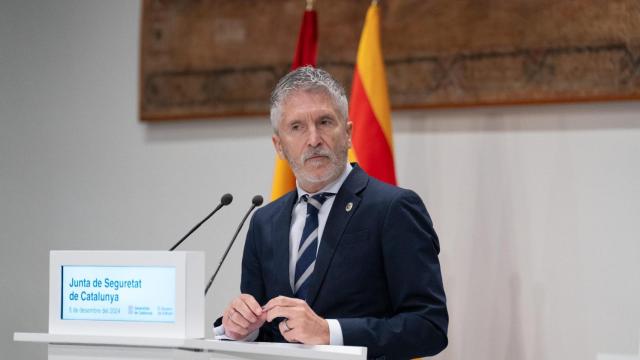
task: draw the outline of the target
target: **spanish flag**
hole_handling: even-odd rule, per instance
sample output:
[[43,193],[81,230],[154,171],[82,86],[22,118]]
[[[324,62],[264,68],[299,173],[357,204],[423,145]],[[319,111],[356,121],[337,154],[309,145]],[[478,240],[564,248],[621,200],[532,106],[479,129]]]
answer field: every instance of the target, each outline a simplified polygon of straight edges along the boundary
[[349,117],[353,124],[352,145],[349,155],[350,161],[357,161],[362,168],[370,175],[382,181],[396,185],[396,178],[394,166],[393,143],[390,105],[380,41],[380,32],[379,9],[378,2],[374,0],[368,10],[359,44],[351,91]]
[[[313,7],[313,1],[308,0],[306,9],[303,15],[302,22],[291,70],[308,65],[316,67],[318,42],[317,19],[317,14]],[[271,200],[275,200],[295,188],[295,177],[286,160],[281,159],[276,156],[272,186]]]

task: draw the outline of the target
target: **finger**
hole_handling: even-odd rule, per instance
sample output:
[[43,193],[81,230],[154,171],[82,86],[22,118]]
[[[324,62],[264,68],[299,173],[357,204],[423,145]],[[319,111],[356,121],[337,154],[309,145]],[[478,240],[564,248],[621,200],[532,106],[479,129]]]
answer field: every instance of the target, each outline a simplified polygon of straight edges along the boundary
[[277,297],[272,299],[264,306],[263,310],[268,311],[272,309],[273,307],[278,306],[295,306],[305,304],[307,303],[303,300],[295,298],[291,298],[283,296],[279,296]]
[[222,318],[222,322],[225,328],[226,329],[231,322],[229,319],[231,313],[233,313],[233,310],[230,305],[227,309],[224,310]]
[[259,321],[263,323],[266,321],[267,321],[268,312],[264,311],[263,311],[261,315],[259,317]]
[[278,326],[279,329],[281,334],[283,334],[290,331],[291,329],[292,328],[287,328],[287,323],[286,325],[285,321],[281,321]]
[[300,342],[297,338],[298,331],[293,329],[290,331],[284,332],[284,333],[281,331],[282,336],[284,337],[286,341],[292,343],[296,343]]
[[235,340],[245,337],[248,333],[248,329],[246,329],[236,324],[236,323],[229,319],[224,320],[223,318],[223,323],[226,335]]
[[244,299],[239,298],[234,303],[234,310],[239,313],[240,313],[242,317],[251,323],[255,322],[257,319],[253,312],[249,307],[243,300]]
[[225,309],[223,312],[223,323],[229,320],[229,318],[234,311],[235,313],[234,307],[234,303],[236,300],[237,299],[233,299]]
[[301,316],[304,311],[304,309],[298,306],[276,306],[267,312],[267,321],[271,322],[274,318],[283,317],[291,320],[296,319]]
[[225,309],[223,313],[223,319],[228,317],[233,311],[233,301],[229,303],[229,304]]
[[240,297],[256,316],[260,316],[262,314],[263,310],[259,303],[257,301],[254,297],[248,294],[242,294]]
[[296,299],[284,296],[279,296],[270,300],[264,305],[263,310],[269,311],[271,309],[276,306],[294,306],[299,303],[300,299]]
[[[285,324],[286,319],[282,321],[281,321],[278,327],[281,334],[288,342],[292,342],[296,340],[294,338],[292,335],[293,328],[291,328],[291,325],[288,325],[288,320]],[[286,327],[289,326],[289,328]]]
[[245,329],[249,327],[250,323],[247,319],[245,319],[241,313],[236,311],[235,311],[230,314],[229,319],[232,322]]

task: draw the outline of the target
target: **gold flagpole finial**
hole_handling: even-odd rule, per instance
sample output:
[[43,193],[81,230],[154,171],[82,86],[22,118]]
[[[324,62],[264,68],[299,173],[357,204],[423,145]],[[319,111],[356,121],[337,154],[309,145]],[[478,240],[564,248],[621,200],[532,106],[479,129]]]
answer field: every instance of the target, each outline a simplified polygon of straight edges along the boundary
[[378,5],[379,1],[380,0],[372,0],[372,5]]
[[309,11],[313,10],[314,4],[314,0],[306,0],[306,10]]

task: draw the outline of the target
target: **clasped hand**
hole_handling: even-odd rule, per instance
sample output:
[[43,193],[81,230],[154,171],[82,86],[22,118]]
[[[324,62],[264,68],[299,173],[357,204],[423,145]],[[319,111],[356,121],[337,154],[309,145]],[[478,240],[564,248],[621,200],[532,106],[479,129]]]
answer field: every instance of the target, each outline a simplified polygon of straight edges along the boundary
[[282,296],[271,299],[264,307],[260,306],[253,296],[246,294],[242,294],[231,301],[223,313],[223,324],[227,337],[236,340],[243,339],[260,327],[266,322],[270,322],[277,318],[286,318],[279,325],[279,331],[288,342],[296,342],[315,345],[324,344],[329,344],[329,327],[327,321],[316,314],[304,300]]

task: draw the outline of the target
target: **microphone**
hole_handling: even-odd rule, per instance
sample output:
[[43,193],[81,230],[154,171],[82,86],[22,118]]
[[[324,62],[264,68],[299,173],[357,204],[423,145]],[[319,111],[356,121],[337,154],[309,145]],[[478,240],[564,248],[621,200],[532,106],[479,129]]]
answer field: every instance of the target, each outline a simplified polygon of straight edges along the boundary
[[214,210],[206,217],[197,224],[185,235],[172,247],[168,251],[173,251],[187,238],[196,230],[206,221],[222,207],[228,205],[232,202],[233,198],[232,194],[226,193],[221,198],[220,202]]
[[243,218],[236,231],[233,237],[221,259],[216,270],[213,275],[210,279],[205,289],[205,297],[209,290],[222,265],[241,229],[249,215],[255,208],[261,206],[263,202],[263,197],[259,195],[255,195],[252,200],[252,205]]

